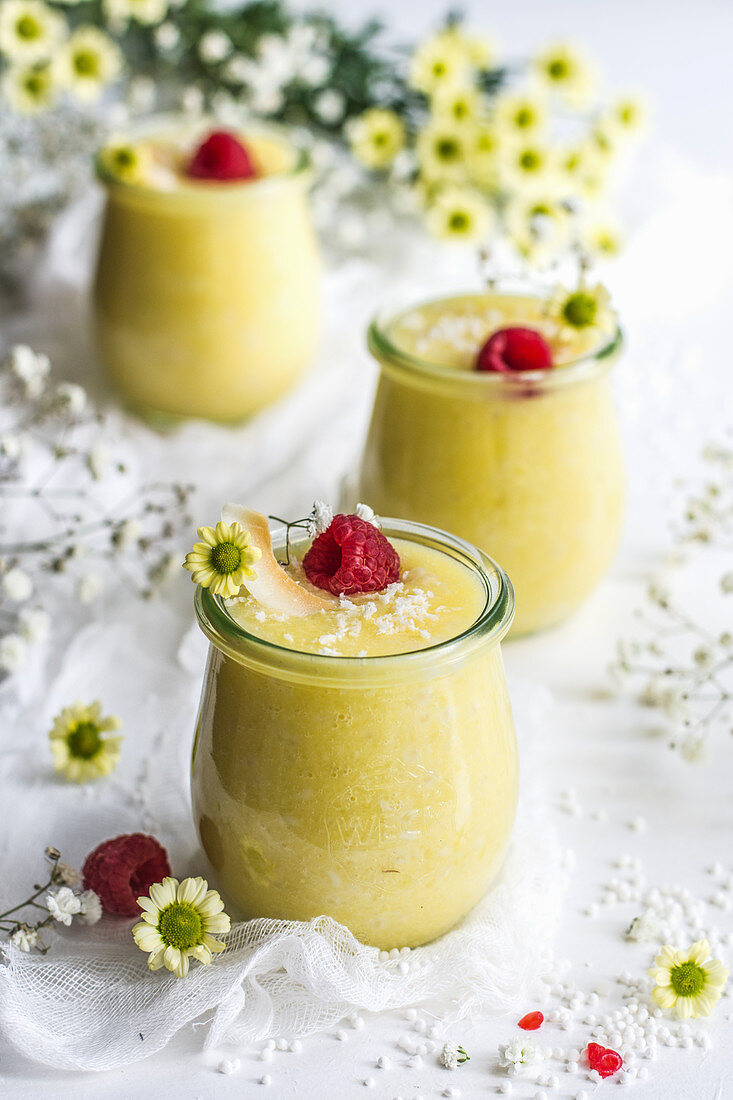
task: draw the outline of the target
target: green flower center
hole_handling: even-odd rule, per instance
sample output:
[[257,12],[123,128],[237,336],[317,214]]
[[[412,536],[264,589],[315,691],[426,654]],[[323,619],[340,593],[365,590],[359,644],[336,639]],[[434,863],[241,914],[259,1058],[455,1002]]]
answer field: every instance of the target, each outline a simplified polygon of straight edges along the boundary
[[136,158],[134,150],[126,148],[115,150],[114,159],[115,167],[119,170],[125,170],[134,166]]
[[435,78],[439,78],[445,75],[446,69],[445,63],[441,61],[435,61],[432,66],[432,73]]
[[73,66],[76,73],[81,76],[88,77],[97,75],[99,70],[99,59],[97,54],[90,50],[76,52],[73,57]]
[[376,146],[383,147],[387,145],[390,139],[389,134],[385,131],[377,131],[373,136],[373,141]]
[[520,108],[515,116],[515,122],[518,128],[526,128],[532,125],[533,119],[534,118],[533,113],[529,108]]
[[460,146],[455,140],[448,138],[443,138],[436,143],[435,150],[438,158],[445,161],[449,161],[457,159],[460,155]]
[[158,924],[158,930],[166,945],[182,950],[190,949],[201,942],[203,929],[200,915],[190,903],[176,901],[170,904],[162,910]]
[[456,211],[450,217],[449,222],[449,226],[452,231],[459,232],[465,231],[469,228],[470,220],[468,216],[464,212]]
[[102,746],[102,741],[98,727],[92,722],[79,722],[67,737],[67,745],[72,756],[87,760],[95,756]]
[[582,292],[577,292],[567,299],[562,310],[563,318],[571,325],[578,328],[588,327],[594,323],[597,312],[597,303],[593,297]]
[[568,77],[569,71],[569,67],[567,61],[561,58],[551,60],[547,67],[547,72],[551,79],[560,81]]
[[693,997],[699,994],[704,989],[706,982],[706,977],[704,969],[692,961],[688,961],[671,968],[670,975],[670,984],[677,995],[684,997]]
[[242,555],[240,548],[233,543],[229,542],[218,543],[212,550],[211,555],[211,562],[213,567],[219,574],[226,575],[232,574],[240,567]]
[[540,165],[540,158],[538,154],[532,150],[526,150],[521,154],[519,163],[521,168],[526,171],[535,171]]
[[16,23],[16,32],[19,38],[26,40],[32,40],[41,36],[41,27],[38,21],[31,16],[26,14],[19,19]]

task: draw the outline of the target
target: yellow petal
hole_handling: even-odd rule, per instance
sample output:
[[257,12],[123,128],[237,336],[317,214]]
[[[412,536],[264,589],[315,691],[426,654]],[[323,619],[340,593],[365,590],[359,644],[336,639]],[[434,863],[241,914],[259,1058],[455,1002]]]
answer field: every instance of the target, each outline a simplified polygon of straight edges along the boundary
[[166,877],[162,883],[154,884],[150,887],[150,897],[160,910],[171,904],[176,900],[176,892],[178,884],[177,880],[171,877]]
[[711,952],[709,942],[704,938],[692,944],[687,953],[687,960],[694,963],[699,966],[709,960]]

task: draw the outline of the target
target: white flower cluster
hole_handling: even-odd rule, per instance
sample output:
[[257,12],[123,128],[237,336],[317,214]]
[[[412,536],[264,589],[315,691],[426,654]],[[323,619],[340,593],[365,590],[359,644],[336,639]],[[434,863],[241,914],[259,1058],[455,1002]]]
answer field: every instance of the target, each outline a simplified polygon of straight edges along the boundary
[[545,1056],[543,1048],[536,1044],[523,1039],[515,1039],[508,1043],[500,1044],[498,1048],[499,1062],[512,1075],[523,1073],[535,1073],[537,1066],[544,1061]]
[[[297,23],[284,35],[266,34],[259,39],[255,59],[237,53],[230,57],[226,64],[223,75],[230,83],[245,87],[249,105],[256,114],[276,115],[285,104],[287,87],[297,83],[312,89],[322,88],[327,82],[331,69],[331,61],[328,55],[327,44],[315,27],[306,23]],[[231,51],[231,44],[227,38],[226,50],[222,32],[211,32],[217,36],[215,41],[211,42],[211,35],[205,35],[200,46],[210,54],[213,46],[215,57],[208,56],[206,60],[223,61]],[[326,109],[333,109],[335,104],[326,102]]]
[[64,885],[46,895],[46,907],[54,920],[67,926],[71,925],[73,919],[76,915],[86,924],[93,924],[98,922],[102,915],[102,907],[98,896],[94,891],[86,890],[79,894],[75,893],[70,886]]

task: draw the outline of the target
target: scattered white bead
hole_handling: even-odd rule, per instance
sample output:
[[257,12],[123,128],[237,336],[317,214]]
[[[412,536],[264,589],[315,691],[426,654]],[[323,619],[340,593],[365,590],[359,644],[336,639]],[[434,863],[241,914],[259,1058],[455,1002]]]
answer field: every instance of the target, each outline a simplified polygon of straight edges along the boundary
[[400,961],[397,968],[398,972],[403,976],[409,974],[410,967],[408,963],[404,961]]
[[301,1041],[296,1039],[290,1043],[290,1051],[297,1054],[302,1052],[303,1048],[303,1045]]
[[276,1044],[274,1039],[270,1039],[266,1041],[264,1049],[272,1050],[273,1052],[276,1048]]
[[370,1088],[375,1087],[376,1083],[374,1077],[369,1076],[364,1079],[363,1083],[365,1087]]
[[453,1100],[457,1100],[461,1097],[461,1093],[459,1089],[452,1086],[448,1086],[443,1090],[442,1096],[448,1098],[453,1098]]
[[378,1069],[386,1070],[391,1067],[391,1061],[389,1057],[385,1056],[380,1056],[377,1060],[376,1064]]
[[273,1049],[269,1047],[265,1047],[260,1053],[260,1060],[265,1062],[269,1062],[273,1060]]
[[513,1087],[512,1083],[509,1081],[502,1081],[497,1088],[497,1091],[505,1095],[509,1095],[512,1093]]
[[441,1028],[436,1024],[430,1026],[427,1031],[427,1035],[432,1039],[438,1039],[441,1034]]
[[422,1067],[423,1063],[422,1057],[418,1053],[409,1058],[407,1063],[410,1068],[418,1068]]
[[567,1072],[574,1074],[578,1072],[579,1065],[577,1061],[569,1061],[566,1066]]
[[260,1079],[260,1084],[264,1086],[270,1086],[272,1083],[272,1077],[268,1074],[264,1074]]
[[640,833],[646,832],[647,828],[647,820],[642,816],[638,816],[629,823],[629,828],[633,831]]
[[341,1028],[336,1031],[335,1036],[337,1040],[344,1042],[348,1040],[348,1033],[343,1029]]
[[278,1038],[276,1041],[276,1048],[280,1051],[287,1051],[289,1047],[288,1041],[284,1038]]
[[217,1065],[218,1072],[224,1075],[231,1075],[239,1071],[241,1063],[239,1059],[234,1058],[232,1059],[224,1059]]
[[419,1034],[424,1034],[427,1029],[427,1025],[424,1019],[419,1018],[414,1022],[413,1030]]
[[404,1013],[404,1019],[409,1022],[414,1022],[417,1018],[417,1011],[413,1008],[408,1008]]

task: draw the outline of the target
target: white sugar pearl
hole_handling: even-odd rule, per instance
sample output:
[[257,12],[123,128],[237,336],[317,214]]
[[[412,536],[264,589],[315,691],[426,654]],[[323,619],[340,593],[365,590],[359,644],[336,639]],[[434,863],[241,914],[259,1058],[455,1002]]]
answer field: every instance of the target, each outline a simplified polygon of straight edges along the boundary
[[338,1029],[335,1034],[336,1039],[342,1042],[348,1041],[348,1033],[343,1029]]
[[427,1035],[432,1039],[439,1039],[441,1032],[441,1028],[437,1025],[432,1025],[428,1028]]
[[276,1044],[274,1039],[269,1039],[265,1044],[265,1049],[274,1051],[276,1048]]
[[579,1067],[577,1061],[569,1061],[566,1066],[567,1072],[573,1074],[577,1073]]
[[363,1083],[365,1087],[370,1088],[374,1088],[376,1083],[374,1078],[370,1076],[365,1078]]
[[547,1094],[543,1089],[534,1094],[535,1096],[534,1100],[547,1100]]
[[389,1069],[391,1065],[391,1061],[389,1057],[385,1056],[380,1056],[378,1059],[376,1064],[378,1068],[385,1070]]
[[226,1075],[230,1075],[239,1071],[241,1063],[239,1059],[236,1058],[232,1059],[223,1059],[219,1064],[217,1068],[219,1073]]
[[410,967],[408,963],[404,961],[400,961],[397,968],[398,972],[402,975],[406,975],[409,973]]
[[461,1093],[459,1089],[453,1086],[449,1086],[444,1089],[442,1096],[448,1098],[452,1098],[452,1100],[457,1100],[461,1097]]
[[559,1079],[553,1075],[549,1075],[547,1082],[547,1086],[551,1089],[557,1089],[559,1086]]
[[582,1090],[576,1094],[575,1100],[588,1100],[588,1094],[586,1090]]
[[273,1061],[273,1049],[269,1047],[265,1047],[260,1053],[260,1059],[265,1062]]
[[561,1060],[564,1056],[564,1050],[558,1047],[553,1049],[552,1053],[552,1057],[557,1060]]
[[649,1070],[645,1067],[641,1067],[638,1071],[637,1076],[640,1080],[644,1080],[648,1078]]
[[303,1049],[303,1045],[301,1041],[296,1039],[291,1042],[290,1047],[290,1051],[296,1054],[301,1053]]
[[497,1088],[497,1091],[505,1095],[510,1095],[512,1092],[513,1086],[510,1081],[502,1081]]
[[359,1015],[353,1015],[351,1022],[353,1028],[357,1030],[363,1029],[365,1025],[364,1019]]
[[289,1046],[288,1041],[284,1038],[278,1038],[276,1042],[276,1046],[279,1051],[287,1051]]
[[427,1044],[423,1043],[417,1043],[415,1049],[415,1054],[423,1056],[428,1053],[428,1049]]
[[647,829],[647,820],[642,816],[638,816],[632,820],[629,824],[630,829],[635,832],[644,833]]
[[412,1068],[418,1068],[422,1067],[423,1063],[422,1057],[416,1053],[415,1055],[408,1059],[408,1065]]
[[413,1008],[408,1008],[404,1013],[404,1019],[409,1022],[414,1022],[417,1018],[417,1011]]
[[272,1083],[272,1077],[268,1074],[264,1074],[260,1079],[260,1083],[264,1086],[270,1086]]
[[418,1018],[414,1024],[413,1030],[420,1034],[424,1034],[428,1028],[424,1019]]
[[571,1048],[568,1053],[568,1056],[571,1061],[577,1062],[580,1057],[580,1051],[576,1048]]

